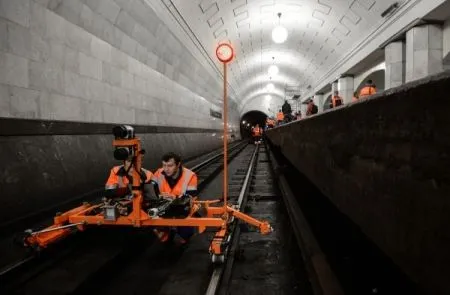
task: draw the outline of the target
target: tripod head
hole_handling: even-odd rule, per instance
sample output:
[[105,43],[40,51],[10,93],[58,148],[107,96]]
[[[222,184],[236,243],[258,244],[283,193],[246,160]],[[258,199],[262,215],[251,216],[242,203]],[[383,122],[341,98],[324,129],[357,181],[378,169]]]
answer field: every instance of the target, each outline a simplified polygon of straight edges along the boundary
[[128,125],[118,125],[113,128],[113,134],[115,138],[113,141],[114,153],[114,157],[116,160],[127,161],[131,162],[131,167],[133,167],[132,180],[132,190],[134,195],[138,190],[141,195],[142,193],[141,191],[140,180],[146,178],[141,176],[142,158],[145,153],[145,150],[141,148],[141,143],[140,138],[135,136],[134,128]]

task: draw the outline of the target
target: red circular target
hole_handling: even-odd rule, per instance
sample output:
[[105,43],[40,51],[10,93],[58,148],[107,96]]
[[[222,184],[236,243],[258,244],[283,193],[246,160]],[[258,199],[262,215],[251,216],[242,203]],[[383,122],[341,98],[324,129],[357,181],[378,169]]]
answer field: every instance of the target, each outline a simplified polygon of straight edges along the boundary
[[231,61],[233,59],[234,55],[234,51],[230,44],[225,43],[221,43],[216,49],[216,55],[219,60],[223,63],[227,63]]

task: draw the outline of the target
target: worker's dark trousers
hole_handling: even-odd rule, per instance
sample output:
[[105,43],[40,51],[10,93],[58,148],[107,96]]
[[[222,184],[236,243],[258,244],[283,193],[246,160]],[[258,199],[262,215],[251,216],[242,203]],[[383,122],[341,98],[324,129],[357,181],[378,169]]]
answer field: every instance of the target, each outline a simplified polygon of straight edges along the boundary
[[195,233],[196,228],[194,227],[177,227],[177,232],[182,238],[187,240],[188,239]]

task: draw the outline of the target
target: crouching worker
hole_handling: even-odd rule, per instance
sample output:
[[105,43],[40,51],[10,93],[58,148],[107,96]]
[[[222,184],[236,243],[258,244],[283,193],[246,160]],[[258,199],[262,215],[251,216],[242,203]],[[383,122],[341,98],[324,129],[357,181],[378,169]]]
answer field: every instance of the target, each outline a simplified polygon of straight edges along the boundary
[[[132,177],[134,169],[130,160],[125,160],[122,165],[116,166],[111,169],[110,174],[105,186],[105,196],[108,198],[122,198],[127,196],[131,196],[132,192],[129,184],[132,184]],[[153,175],[148,169],[141,168],[141,183],[143,186],[143,196],[144,200],[148,200],[152,197],[151,192],[153,188],[149,187],[156,185],[152,180]]]
[[[181,165],[181,156],[171,152],[162,156],[162,167],[155,172],[153,176],[153,181],[156,182],[159,190],[159,195],[165,198],[175,198],[174,203],[182,204],[185,203],[190,202],[191,197],[197,196],[197,175],[192,171],[186,168]],[[177,227],[169,229],[165,228],[155,229],[154,232],[163,243],[173,239],[177,244],[186,244],[190,238],[195,233],[196,227]]]
[[256,124],[256,126],[252,128],[252,134],[254,143],[257,144],[261,142],[262,132],[262,128],[259,127],[259,124]]

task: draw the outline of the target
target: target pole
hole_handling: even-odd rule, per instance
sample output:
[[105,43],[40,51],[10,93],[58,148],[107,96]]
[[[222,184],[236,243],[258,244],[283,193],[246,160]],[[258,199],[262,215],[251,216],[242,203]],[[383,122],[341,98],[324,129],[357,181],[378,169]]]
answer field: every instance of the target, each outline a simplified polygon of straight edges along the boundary
[[234,55],[233,49],[230,44],[224,43],[218,45],[216,49],[216,55],[219,60],[223,63],[223,109],[223,145],[224,159],[223,186],[224,212],[226,212],[228,196],[228,165],[227,161],[228,157],[228,121],[227,90],[227,64],[233,59]]

